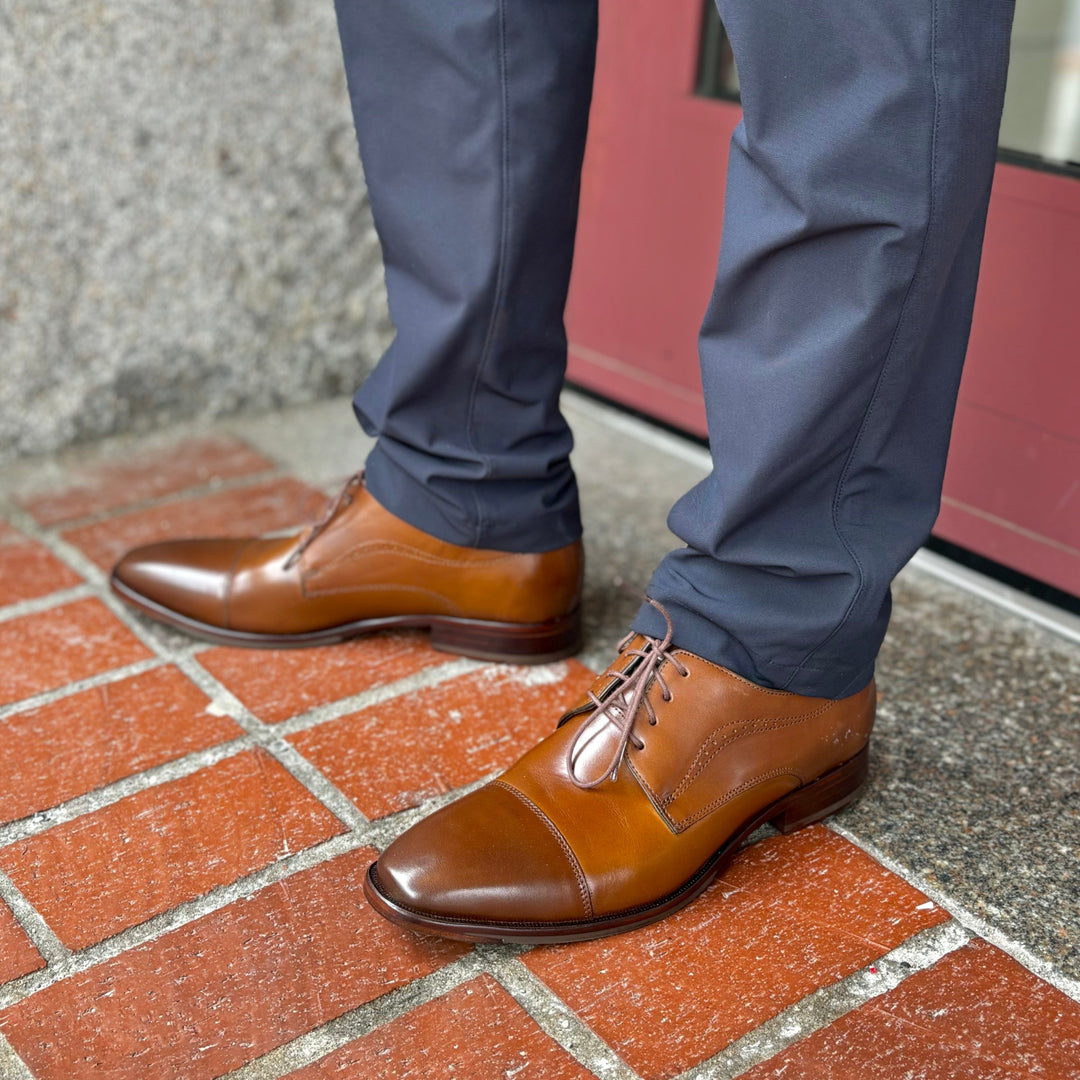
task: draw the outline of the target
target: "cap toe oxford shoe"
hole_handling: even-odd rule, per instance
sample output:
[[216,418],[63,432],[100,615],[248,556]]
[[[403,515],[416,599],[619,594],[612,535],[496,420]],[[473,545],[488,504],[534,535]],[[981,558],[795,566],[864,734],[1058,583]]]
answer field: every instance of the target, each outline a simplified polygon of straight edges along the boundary
[[330,644],[378,629],[409,627],[429,628],[434,648],[484,659],[522,663],[551,661],[574,653],[580,644],[580,603],[583,557],[580,541],[546,553],[524,554],[458,546],[434,538],[391,514],[369,494],[359,475],[351,479],[319,523],[296,535],[270,538],[176,540],[137,548],[124,556],[112,571],[111,587],[126,603],[154,618],[214,642],[248,646],[281,647]]
[[841,701],[811,697],[760,687],[687,651],[670,647],[670,632],[663,641],[637,635],[625,641],[616,663],[597,679],[584,702],[565,716],[556,731],[493,782],[432,814],[397,838],[370,868],[364,890],[373,907],[388,919],[413,930],[466,940],[550,943],[587,939],[629,930],[663,918],[693,900],[726,868],[746,837],[767,821],[788,832],[822,818],[852,801],[866,778],[868,742],[877,701],[873,684]]

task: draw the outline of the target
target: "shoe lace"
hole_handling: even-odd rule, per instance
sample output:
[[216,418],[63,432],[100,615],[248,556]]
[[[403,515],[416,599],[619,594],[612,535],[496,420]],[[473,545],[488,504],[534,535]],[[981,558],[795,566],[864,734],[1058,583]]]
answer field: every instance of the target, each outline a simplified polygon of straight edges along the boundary
[[[634,659],[621,670],[612,672],[616,682],[608,690],[603,700],[590,690],[587,695],[595,710],[579,730],[568,750],[566,760],[568,774],[573,782],[581,789],[595,789],[607,779],[615,781],[629,745],[642,750],[645,742],[633,731],[639,710],[643,707],[651,727],[657,724],[655,711],[646,694],[654,678],[661,689],[662,699],[666,702],[673,698],[662,671],[664,663],[669,662],[682,677],[689,676],[689,670],[669,651],[673,632],[672,622],[665,608],[652,598],[646,597],[647,602],[660,612],[666,623],[666,633],[662,640],[646,636],[644,644],[627,652],[629,644],[637,635],[632,631],[619,643],[618,652]],[[580,779],[575,772],[575,764],[585,744],[603,729],[595,723],[598,718],[603,718],[615,726],[618,736],[603,772],[594,780]]]
[[291,553],[284,564],[283,569],[287,570],[291,568],[315,539],[328,527],[340,510],[349,505],[362,485],[364,473],[360,470],[349,478],[338,494],[328,505],[321,518],[310,527],[300,543]]

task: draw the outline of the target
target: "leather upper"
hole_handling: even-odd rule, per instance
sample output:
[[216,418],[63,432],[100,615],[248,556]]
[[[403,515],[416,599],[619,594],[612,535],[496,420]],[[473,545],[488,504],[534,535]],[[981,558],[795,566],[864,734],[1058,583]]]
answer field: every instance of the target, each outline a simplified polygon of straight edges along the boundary
[[574,611],[580,600],[583,559],[580,541],[548,553],[525,554],[464,547],[441,541],[406,523],[382,507],[366,489],[358,486],[354,493],[347,490],[329,520],[309,532],[278,538],[177,540],[140,547],[126,554],[113,571],[116,579],[133,592],[182,615],[216,627],[253,633],[298,634],[369,618],[404,615],[439,615],[522,624],[542,623]]
[[[592,757],[602,771],[617,736],[616,724],[589,703],[497,780],[424,819],[389,846],[376,864],[380,889],[402,907],[446,918],[518,922],[597,918],[650,904],[682,887],[738,829],[781,798],[853,758],[868,744],[877,699],[873,684],[843,700],[818,699],[760,687],[683,649],[670,651],[688,674],[681,676],[670,658],[659,669],[671,697],[665,701],[661,679],[654,678],[646,691],[656,723],[650,724],[642,707],[633,721],[640,746],[629,743],[616,778],[586,789],[569,777],[568,750],[577,741],[574,772],[588,774]],[[613,692],[610,669],[593,684],[596,695]],[[647,640],[639,637],[630,642],[630,652]]]

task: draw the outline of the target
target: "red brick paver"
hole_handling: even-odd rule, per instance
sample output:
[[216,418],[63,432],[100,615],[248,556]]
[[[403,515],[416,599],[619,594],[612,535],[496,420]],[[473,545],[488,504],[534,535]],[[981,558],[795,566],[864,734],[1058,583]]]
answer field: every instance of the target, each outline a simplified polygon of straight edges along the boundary
[[207,650],[199,655],[198,662],[236,695],[253,714],[266,723],[276,723],[312,709],[403,678],[429,667],[450,661],[454,658],[429,648],[426,635],[418,632],[375,633],[353,642],[311,649],[277,650],[257,650],[224,647]]
[[0,623],[0,705],[60,687],[68,683],[151,657],[151,652],[96,599],[86,599]]
[[[8,994],[29,996],[0,1012],[0,1029],[39,1080],[210,1080],[357,1008],[360,1037],[292,1074],[294,1080],[530,1080],[581,1080],[592,1073],[548,1036],[490,973],[456,988],[385,1023],[363,1006],[465,954],[470,946],[404,932],[376,916],[363,898],[361,882],[375,851],[357,850],[296,873],[299,860],[276,867],[284,880],[200,917],[195,913],[224,898],[212,891],[347,831],[345,825],[268,753],[227,746],[224,760],[102,806],[92,794],[83,815],[0,848],[0,867],[86,971],[52,965]],[[645,1080],[665,1080],[696,1065],[814,991],[840,979],[948,916],[860,850],[826,828],[814,827],[746,850],[705,897],[669,920],[631,934],[573,946],[531,949],[520,960]],[[980,939],[745,1074],[752,1080],[1080,1080],[1080,1007]],[[558,714],[581,698],[593,675],[574,661],[529,669],[492,666],[369,706],[290,735],[288,740],[373,819],[499,771],[553,729]],[[321,513],[326,498],[294,479],[257,477],[272,464],[235,439],[211,437],[80,469],[65,490],[27,496],[21,504],[106,569],[132,545],[178,536],[250,534],[301,526]],[[180,670],[156,661],[153,670],[72,694],[0,720],[0,826],[243,734]],[[208,648],[196,659],[260,719],[273,725],[453,660],[431,649],[426,634],[395,631],[328,648],[280,651]],[[0,706],[153,656],[96,599],[0,622]],[[0,520],[0,607],[49,595],[83,580],[45,547]],[[44,960],[5,902],[0,899],[0,985],[46,967]],[[170,911],[172,930],[150,941],[154,916]],[[302,1053],[325,1053],[320,1032]],[[228,478],[237,488],[194,493]]]
[[11,821],[68,800],[132,774],[243,734],[232,720],[206,712],[210,700],[174,667],[164,667],[80,692],[39,708],[11,716],[0,725],[0,822]]
[[344,831],[343,824],[275,761],[262,751],[248,751],[178,780],[143,791],[43,833],[0,850],[0,864],[69,949],[80,949],[286,856]]
[[76,572],[58,559],[44,546],[34,541],[4,543],[0,548],[0,606],[47,595],[53,592],[82,584],[82,579]]
[[143,544],[181,537],[255,535],[309,522],[316,519],[327,500],[324,495],[292,478],[281,478],[196,498],[184,499],[125,514],[69,530],[62,535],[103,569],[110,569],[129,548]]
[[141,449],[130,458],[108,460],[74,470],[66,476],[70,483],[62,489],[26,495],[17,500],[40,524],[49,526],[87,516],[110,511],[135,503],[160,497],[221,480],[235,478],[271,469],[273,464],[240,441],[224,436],[210,436],[151,450]]
[[15,979],[45,966],[45,962],[16,921],[10,909],[0,900],[0,983]]
[[39,1080],[146,1080],[150,1077],[208,1080],[407,982],[427,974],[464,953],[467,946],[418,936],[395,928],[374,914],[361,895],[363,874],[375,853],[365,848],[293,876],[151,942],[55,984],[0,1013],[0,1029]]
[[416,805],[428,798],[476,780],[509,764],[555,728],[559,716],[581,698],[596,676],[576,660],[541,668],[489,667],[383,703],[294,735],[289,739],[359,806],[366,815],[373,818]]
[[585,1080],[593,1076],[540,1030],[539,1026],[489,975],[483,975],[389,1023],[310,1066],[289,1075],[291,1080],[430,1080],[453,1077],[464,1080]]
[[868,948],[882,955],[919,931],[950,921],[947,912],[928,901],[925,896],[848,841],[823,826],[815,826],[786,837],[773,837],[744,851],[723,876],[725,885],[763,897],[772,908],[786,913],[787,918],[853,939],[858,949]]
[[919,910],[926,898],[850,843],[823,827],[813,827],[788,837],[773,837],[745,851],[718,885],[677,915],[634,933],[582,944],[533,950],[522,961],[563,999],[646,1080],[671,1077],[715,1053],[813,991],[850,974],[919,931],[949,918],[937,908]]
[[747,1073],[744,1080],[853,1080],[865,1077],[886,1080],[1076,1080],[1080,1075],[1080,1006],[987,943],[978,938],[925,971],[914,974],[894,990],[852,1012]]

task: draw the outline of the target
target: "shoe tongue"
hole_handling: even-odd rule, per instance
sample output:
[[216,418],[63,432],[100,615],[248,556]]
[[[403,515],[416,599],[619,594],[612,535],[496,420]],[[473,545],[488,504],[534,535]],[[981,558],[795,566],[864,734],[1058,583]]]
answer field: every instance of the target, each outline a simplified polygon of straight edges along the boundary
[[328,503],[320,520],[312,525],[302,546],[309,551],[306,562],[308,566],[324,566],[353,549],[359,541],[363,530],[359,520],[367,504],[363,497],[365,493],[354,477],[345,486],[335,499]]
[[[641,658],[630,654],[632,650],[639,650],[644,648],[648,640],[644,635],[637,634],[630,639],[622,652],[605,671],[598,675],[589,689],[596,696],[603,700],[616,684],[622,684],[622,680],[617,679],[614,672],[624,672],[633,664],[641,662]],[[583,696],[581,702],[562,716],[558,724],[559,727],[576,716],[593,708],[587,696]]]
[[629,640],[621,653],[597,679],[593,686],[594,692],[601,696],[601,691],[617,681],[615,677],[616,672],[627,672],[629,668],[641,662],[641,656],[635,655],[635,651],[644,650],[649,640],[643,635],[637,634]]
[[[645,661],[638,653],[645,651],[650,639],[639,633],[629,640],[619,656],[597,680],[604,690],[617,683],[622,684],[623,680],[616,679],[616,672],[627,674]],[[599,696],[603,697],[602,691],[596,691]]]
[[637,651],[643,650],[650,639],[641,634],[636,634],[628,640],[616,662],[611,665],[612,668],[621,667],[625,666],[625,661],[628,659],[627,654]]

